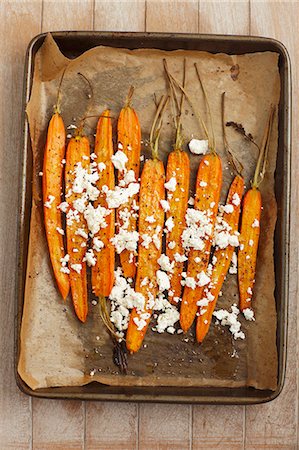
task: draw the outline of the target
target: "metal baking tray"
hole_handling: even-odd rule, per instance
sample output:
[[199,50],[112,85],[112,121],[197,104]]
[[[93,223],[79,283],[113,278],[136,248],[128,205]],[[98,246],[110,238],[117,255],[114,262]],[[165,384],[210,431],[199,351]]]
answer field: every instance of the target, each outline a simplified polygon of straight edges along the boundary
[[63,53],[70,58],[75,58],[90,48],[100,45],[133,49],[140,48],[151,48],[167,50],[183,49],[207,51],[213,53],[239,54],[266,51],[273,51],[279,53],[279,66],[281,82],[281,95],[279,105],[279,131],[278,154],[275,178],[275,190],[278,207],[278,215],[275,233],[274,249],[276,286],[275,291],[277,314],[278,386],[275,391],[259,390],[252,388],[221,388],[207,387],[203,388],[173,387],[118,387],[102,385],[94,382],[82,387],[64,387],[33,390],[27,386],[17,373],[17,365],[20,347],[20,330],[23,306],[31,206],[32,156],[28,125],[25,112],[25,105],[29,99],[32,82],[35,54],[44,41],[46,34],[40,34],[31,41],[27,49],[24,80],[23,113],[22,117],[23,129],[23,138],[20,150],[21,158],[19,193],[18,266],[16,298],[15,347],[15,371],[17,384],[24,393],[37,397],[68,399],[125,401],[218,404],[255,404],[269,401],[277,397],[283,388],[286,364],[289,278],[290,197],[291,120],[291,74],[290,61],[286,48],[276,40],[257,37],[186,34],[87,32],[71,32],[54,32],[52,35]]

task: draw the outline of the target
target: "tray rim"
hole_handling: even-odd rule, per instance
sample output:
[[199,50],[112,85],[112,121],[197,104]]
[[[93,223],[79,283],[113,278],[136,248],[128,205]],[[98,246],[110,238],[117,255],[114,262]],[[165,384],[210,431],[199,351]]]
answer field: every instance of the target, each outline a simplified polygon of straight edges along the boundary
[[[19,195],[18,214],[17,247],[17,273],[16,282],[14,364],[16,384],[23,393],[36,398],[67,399],[113,401],[171,403],[239,405],[266,403],[278,397],[283,388],[285,381],[287,355],[288,323],[288,308],[290,249],[290,202],[292,137],[292,98],[291,65],[290,57],[286,47],[283,43],[273,38],[256,36],[211,34],[181,33],[136,32],[87,31],[58,31],[41,33],[32,38],[27,47],[25,60],[23,86],[22,113],[21,119],[23,134],[20,147],[21,153],[21,161],[19,167],[19,184],[18,191]],[[282,337],[278,354],[279,377],[277,387],[275,391],[246,388],[259,392],[265,392],[265,397],[248,397],[202,396],[170,395],[103,393],[83,393],[61,392],[55,388],[33,390],[24,382],[18,373],[17,369],[20,346],[20,328],[22,316],[20,309],[20,303],[23,307],[23,291],[22,287],[24,282],[22,275],[27,256],[20,251],[24,241],[24,233],[26,178],[26,165],[29,149],[29,128],[25,109],[30,96],[32,84],[32,72],[34,60],[33,50],[36,45],[41,46],[45,38],[50,33],[55,38],[73,39],[87,37],[117,39],[133,38],[138,39],[183,39],[194,41],[203,41],[208,40],[216,43],[220,41],[234,43],[241,42],[273,45],[284,59],[285,67],[285,77],[284,96],[286,103],[284,107],[284,147],[285,153],[283,171],[286,180],[284,212],[286,219],[284,246],[283,282],[282,297],[284,304],[281,308],[282,318],[277,324],[277,331],[281,325]],[[231,388],[223,388],[224,391]]]

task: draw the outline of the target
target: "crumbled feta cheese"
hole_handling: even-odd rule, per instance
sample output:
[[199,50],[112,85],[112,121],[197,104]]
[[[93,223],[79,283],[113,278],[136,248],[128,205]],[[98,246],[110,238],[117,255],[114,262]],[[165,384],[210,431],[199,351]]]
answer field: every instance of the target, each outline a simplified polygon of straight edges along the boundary
[[248,287],[247,292],[248,294],[252,295],[253,293],[252,289],[250,288],[252,287]]
[[232,274],[237,274],[237,256],[235,252],[234,252],[232,256],[231,265],[229,269],[229,273]]
[[180,253],[175,253],[174,256],[175,261],[178,262],[183,262],[187,261],[188,258],[184,255],[178,254]]
[[109,209],[117,208],[123,204],[127,203],[129,199],[138,193],[140,188],[140,184],[138,183],[131,183],[127,186],[129,187],[123,188],[118,186],[113,190],[108,190],[106,196],[107,203]]
[[168,248],[172,250],[173,249],[174,249],[176,245],[175,241],[170,241],[168,244]]
[[82,268],[82,264],[71,264],[71,266],[70,267],[79,274],[81,273]]
[[197,155],[203,154],[204,155],[207,153],[208,149],[208,142],[207,140],[191,139],[191,140],[188,145],[189,145],[190,152]]
[[255,219],[253,223],[252,224],[252,228],[258,228],[260,224],[259,221],[260,220]]
[[165,213],[166,212],[170,210],[170,206],[168,201],[166,200],[160,200],[160,203]]
[[233,205],[231,204],[227,204],[223,206],[223,210],[226,214],[230,214],[233,213],[234,209]]
[[55,196],[51,195],[48,195],[47,201],[44,204],[45,207],[47,208],[51,208],[51,206],[54,200],[55,200]]
[[205,286],[206,285],[210,282],[210,277],[203,271],[201,271],[197,276],[198,281],[197,283],[199,287]]
[[155,223],[156,221],[155,217],[153,216],[155,215],[150,215],[152,216],[147,216],[145,219],[146,222],[151,223]]
[[63,229],[59,227],[56,227],[56,230],[59,234],[64,235],[65,233]]
[[191,207],[192,206],[196,203],[195,202],[194,198],[190,197],[188,201],[188,203]]
[[194,290],[196,286],[196,282],[194,278],[192,277],[186,277],[185,284],[185,285],[193,290]]
[[164,254],[161,254],[161,255],[157,261],[163,271],[172,273],[173,271],[174,265],[174,261],[170,263],[169,257]]
[[67,274],[70,274],[70,269],[68,267],[64,266],[63,265],[60,269],[60,272]]
[[125,185],[127,185],[131,183],[136,182],[135,175],[135,174],[134,170],[130,170],[125,173],[124,178]]
[[100,162],[99,164],[98,162],[98,170],[101,172],[106,169],[106,164],[104,162]]
[[165,221],[165,225],[168,231],[171,232],[174,227],[174,221],[172,217],[170,217]]
[[118,150],[113,156],[112,154],[111,160],[115,168],[120,171],[124,171],[126,168],[125,166],[128,161],[128,158],[124,152],[120,150]]
[[252,247],[254,243],[254,242],[251,238],[249,241],[249,246],[251,246]]
[[131,252],[136,252],[139,238],[139,233],[136,231],[128,231],[123,228],[120,228],[118,233],[110,240],[115,247],[116,251],[118,254],[122,253],[125,249]]
[[214,312],[213,315],[214,316],[220,321],[221,325],[225,326],[229,326],[229,329],[235,339],[245,339],[245,335],[241,330],[241,322],[238,321],[238,318],[239,310],[235,304],[231,306],[231,312],[228,311],[223,309]]
[[43,172],[41,170],[39,173],[40,178],[41,177],[43,176]]
[[159,291],[162,292],[165,290],[169,290],[170,288],[170,284],[169,277],[166,273],[161,271],[162,270],[158,270],[156,273],[158,288],[159,286]]
[[75,231],[75,235],[76,235],[83,237],[81,238],[88,239],[88,235],[84,229],[83,228],[79,228]]
[[77,126],[73,124],[71,124],[67,126],[67,128],[68,130],[73,129],[77,129]]
[[111,211],[99,205],[95,208],[89,203],[86,208],[84,212],[84,217],[87,223],[88,228],[92,236],[93,236],[98,233],[98,232],[101,228],[105,228],[107,227],[107,223],[105,219],[107,215],[108,215],[112,212]]
[[204,241],[212,234],[213,227],[212,225],[210,216],[208,211],[201,211],[194,209],[187,208],[186,217],[186,224],[187,226],[184,230],[182,234],[182,240],[183,248],[187,250],[193,248],[197,250],[203,250],[205,243]]
[[83,262],[86,261],[89,267],[97,265],[96,264],[96,259],[94,253],[92,249],[89,249],[86,253],[83,259]]
[[233,197],[232,198],[232,202],[235,206],[239,206],[241,202],[240,198],[238,194],[239,193],[234,193]]
[[247,308],[243,310],[243,313],[246,320],[251,321],[255,321],[254,312],[251,308]]
[[61,265],[64,267],[66,266],[70,258],[69,254],[66,254],[64,257],[60,258]]
[[201,181],[200,180],[199,186],[202,187],[206,187],[207,186],[207,182]]
[[167,189],[169,191],[174,192],[176,188],[177,182],[175,177],[171,177],[169,180],[169,181],[164,184],[166,190]]
[[147,249],[149,248],[149,245],[152,241],[152,239],[150,235],[146,234],[142,234],[141,237],[142,241],[141,245]]
[[59,209],[63,212],[66,213],[68,209],[69,205],[68,202],[64,201],[65,202],[61,202],[57,207]]
[[104,247],[104,243],[99,238],[95,237],[93,239],[93,249],[98,252],[100,252],[103,247]]

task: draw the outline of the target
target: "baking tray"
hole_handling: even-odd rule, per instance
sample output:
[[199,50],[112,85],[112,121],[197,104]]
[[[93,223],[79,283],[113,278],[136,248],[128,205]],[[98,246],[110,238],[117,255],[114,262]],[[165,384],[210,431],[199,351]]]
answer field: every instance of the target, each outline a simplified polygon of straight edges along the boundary
[[21,146],[21,159],[19,193],[19,220],[17,248],[18,260],[15,333],[15,371],[17,384],[24,393],[37,397],[67,399],[124,401],[218,404],[255,404],[269,401],[277,397],[282,389],[285,377],[287,342],[287,324],[289,281],[290,194],[291,125],[291,74],[290,61],[286,48],[279,42],[272,39],[256,37],[188,34],[85,32],[57,32],[51,33],[62,52],[69,58],[75,58],[90,48],[100,45],[133,49],[140,48],[153,48],[167,50],[183,49],[207,51],[213,53],[239,54],[264,51],[271,51],[279,53],[279,67],[281,82],[281,93],[279,105],[279,132],[278,151],[275,178],[275,191],[278,208],[278,213],[274,241],[275,278],[276,282],[275,294],[277,313],[278,383],[276,391],[247,388],[230,388],[150,387],[123,387],[107,386],[94,382],[82,387],[64,387],[39,389],[34,391],[21,379],[17,372],[17,365],[20,348],[20,329],[22,316],[31,210],[32,155],[28,124],[25,112],[25,107],[29,99],[32,84],[34,61],[36,53],[44,41],[46,34],[40,34],[31,41],[27,49],[25,66],[22,122],[23,126],[23,138]]

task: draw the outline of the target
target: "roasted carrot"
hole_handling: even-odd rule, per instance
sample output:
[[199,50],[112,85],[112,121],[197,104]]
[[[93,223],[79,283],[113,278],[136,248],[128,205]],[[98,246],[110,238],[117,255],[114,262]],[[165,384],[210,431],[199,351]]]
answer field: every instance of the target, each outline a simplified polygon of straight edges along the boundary
[[[165,99],[162,96],[153,125],[150,139],[153,158],[146,161],[142,172],[140,186],[139,221],[139,229],[140,239],[138,247],[138,266],[135,287],[135,291],[141,293],[144,298],[144,307],[138,310],[134,308],[131,313],[127,332],[126,341],[127,349],[132,353],[137,352],[140,348],[150,321],[153,305],[158,289],[157,278],[156,274],[159,268],[158,260],[161,255],[162,249],[162,236],[164,221],[164,211],[161,205],[161,200],[165,199],[165,191],[164,187],[165,179],[165,172],[163,162],[158,159],[158,143],[160,131],[162,123],[161,119],[154,139],[155,126],[159,116],[165,106]],[[151,215],[155,221],[150,225],[146,219]]]
[[77,316],[81,322],[85,322],[88,310],[87,295],[87,287],[86,264],[84,257],[86,253],[86,249],[88,236],[88,229],[86,221],[82,213],[77,211],[74,207],[74,202],[82,198],[82,194],[74,192],[73,185],[76,178],[77,170],[83,169],[89,171],[90,146],[87,137],[78,133],[76,136],[71,138],[67,147],[66,157],[65,178],[66,199],[69,205],[69,209],[67,215],[66,226],[67,248],[69,257],[70,283],[73,302],[75,311]]
[[166,179],[167,183],[173,176],[176,180],[176,186],[170,197],[168,197],[169,209],[166,213],[167,220],[172,217],[173,223],[173,228],[167,233],[166,242],[166,254],[169,258],[171,264],[173,264],[173,270],[170,282],[170,289],[173,295],[169,296],[169,301],[176,305],[181,297],[182,287],[181,282],[184,263],[177,255],[184,256],[184,251],[182,243],[182,234],[186,224],[186,219],[185,219],[188,203],[190,172],[190,162],[187,153],[180,149],[176,149],[169,154],[167,164]]
[[[92,270],[92,288],[94,293],[98,296],[109,296],[114,282],[115,249],[111,242],[115,229],[115,218],[114,209],[108,214],[105,219],[107,226],[100,229],[94,237],[98,238],[103,244],[103,248],[98,252],[96,252],[96,263]],[[95,149],[94,151],[97,156],[96,162],[103,165],[103,169],[100,173],[100,176],[96,186],[101,192],[99,197],[94,203],[95,208],[99,206],[107,208],[106,194],[102,190],[103,186],[107,186],[110,190],[114,189],[115,182],[114,175],[114,168],[111,159],[113,154],[112,127],[110,114],[110,110],[105,110],[102,114],[98,121],[96,135]]]
[[65,251],[64,247],[63,236],[57,230],[62,230],[62,222],[61,211],[58,207],[62,201],[62,189],[63,167],[62,161],[65,157],[65,143],[66,137],[64,123],[62,118],[57,110],[53,115],[50,121],[47,134],[47,138],[44,155],[43,168],[43,190],[44,212],[44,220],[50,258],[58,288],[63,298],[66,299],[70,286],[68,274],[62,272],[61,260],[65,257]]
[[[214,309],[221,289],[229,268],[232,258],[235,246],[229,245],[225,248],[220,248],[217,244],[213,257],[214,263],[208,287],[203,292],[201,302],[204,303],[199,309],[199,314],[197,318],[196,329],[196,337],[198,342],[201,344],[209,329]],[[238,230],[241,200],[243,195],[244,187],[244,180],[242,176],[238,174],[235,177],[230,187],[226,203],[226,206],[230,206],[234,210],[231,212],[224,211],[222,221],[230,227],[229,234],[234,235]]]
[[[167,197],[169,208],[166,212],[166,220],[172,220],[173,228],[168,231],[166,238],[166,253],[173,268],[172,274],[170,280],[170,290],[169,301],[173,304],[178,304],[181,298],[182,288],[181,282],[184,263],[184,251],[182,243],[182,234],[186,224],[185,218],[188,205],[190,174],[190,163],[188,154],[182,150],[183,139],[182,136],[182,126],[181,119],[184,101],[184,93],[181,94],[181,99],[179,104],[175,89],[174,83],[168,68],[166,60],[164,60],[164,67],[168,80],[170,89],[173,108],[174,123],[176,130],[174,149],[168,156],[166,175],[167,184],[172,178],[176,179],[175,188]],[[183,80],[182,87],[185,88],[186,66],[186,62],[184,59],[183,74]]]
[[[135,111],[131,106],[131,100],[133,93],[133,88],[131,86],[125,106],[121,110],[118,120],[118,148],[125,153],[128,159],[126,166],[126,171],[133,171],[136,181],[139,179],[140,160],[141,134],[140,124],[138,117]],[[123,213],[127,210],[130,214],[126,228],[127,232],[134,232],[137,228],[137,221],[132,206],[138,206],[138,194],[132,196],[127,203],[120,206],[117,210],[117,222],[120,228],[124,226]],[[120,260],[125,277],[135,277],[136,269],[136,256],[132,254],[129,250],[125,249],[120,253]],[[124,172],[120,171],[118,173],[118,182],[122,181],[124,178]]]
[[222,182],[222,164],[219,156],[214,152],[204,156],[200,163],[198,170],[196,184],[196,190],[194,208],[195,209],[204,213],[208,222],[207,232],[204,236],[202,250],[191,248],[188,257],[188,262],[187,277],[193,278],[197,284],[193,290],[192,287],[185,286],[182,301],[180,313],[180,320],[181,328],[186,332],[191,326],[194,320],[198,308],[197,301],[201,298],[204,287],[198,285],[199,280],[197,276],[206,271],[208,266],[212,241],[212,236],[216,219]]
[[251,305],[255,280],[257,254],[259,241],[261,212],[262,206],[262,196],[259,187],[264,178],[272,128],[275,109],[271,107],[269,116],[258,158],[251,188],[245,193],[242,210],[240,240],[240,249],[238,253],[238,277],[240,301],[240,310],[250,309]]

